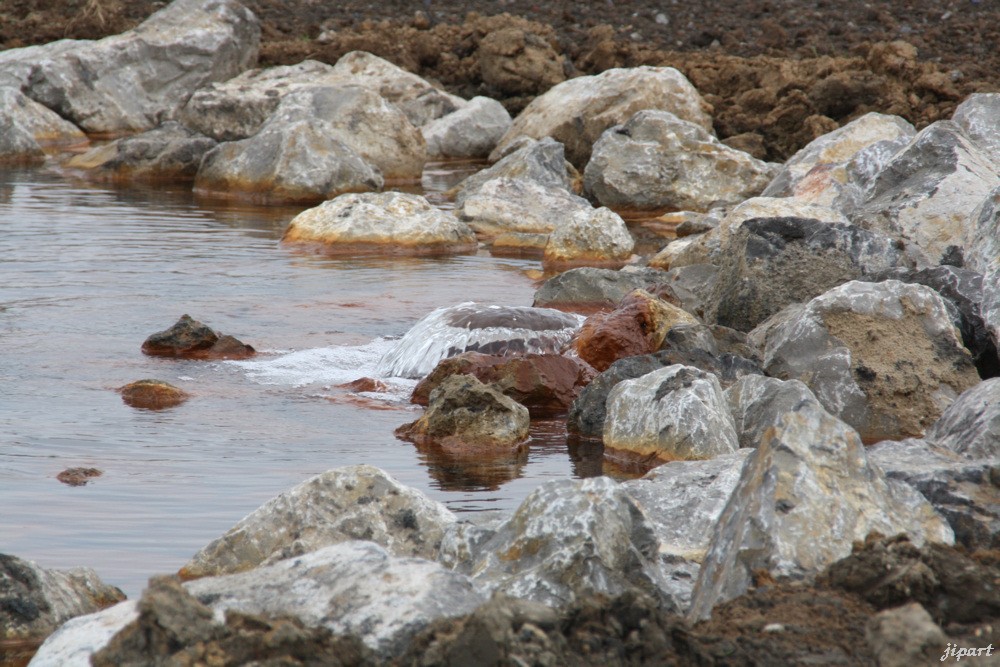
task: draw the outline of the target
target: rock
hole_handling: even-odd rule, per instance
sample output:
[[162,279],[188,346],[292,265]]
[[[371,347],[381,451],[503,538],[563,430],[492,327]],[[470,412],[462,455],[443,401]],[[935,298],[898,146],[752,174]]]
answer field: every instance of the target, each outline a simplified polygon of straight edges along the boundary
[[36,667],[92,667],[91,656],[106,646],[116,634],[138,618],[137,601],[125,601],[99,612],[77,617],[66,622],[48,637],[31,660]]
[[963,254],[964,264],[970,268],[983,273],[987,273],[1000,267],[1000,242],[996,239],[1000,231],[1000,184],[987,194],[972,213],[965,226],[963,240]]
[[15,642],[40,642],[71,618],[96,612],[124,600],[125,596],[119,589],[105,584],[91,568],[76,568],[69,570],[44,569],[33,562],[0,553],[0,643]]
[[603,436],[606,457],[646,463],[678,460],[703,460],[735,452],[739,447],[737,434],[718,379],[713,375],[692,367],[673,364],[633,380],[624,380],[612,389],[607,399]]
[[477,53],[482,81],[492,91],[501,97],[527,96],[541,94],[565,80],[564,60],[549,43],[539,36],[519,28],[509,27],[490,32],[480,40]]
[[949,523],[955,534],[956,543],[970,549],[996,549],[1000,544],[1000,494],[997,490],[996,457],[971,459],[925,440],[907,439],[900,441],[883,441],[868,448],[869,459],[885,471],[887,477],[905,482],[918,490]]
[[67,146],[87,143],[88,139],[76,126],[61,118],[54,112],[31,99],[15,88],[0,87],[0,126],[4,127],[0,133],[0,160],[7,163],[25,160],[34,161],[44,158],[43,147],[52,146]]
[[536,259],[540,260],[543,256],[545,246],[548,241],[548,234],[512,232],[504,232],[495,237],[489,245],[489,253],[495,257],[512,257]]
[[509,128],[512,122],[510,115],[500,103],[493,99],[479,96],[472,99],[461,108],[447,115],[432,121],[421,127],[421,131],[426,142],[428,155],[435,157],[451,157],[484,158],[488,156],[502,136]]
[[482,382],[491,386],[518,403],[528,408],[532,418],[564,414],[583,387],[591,381],[596,373],[590,366],[574,358],[553,354],[533,354],[507,357],[469,352],[442,360],[429,375],[422,379],[414,389],[411,399],[413,403],[427,406],[431,392],[447,378],[457,375],[472,375]]
[[529,104],[518,116],[495,150],[491,160],[519,137],[526,136],[538,139],[551,137],[565,145],[567,158],[578,169],[584,168],[589,160],[592,146],[606,129],[625,122],[639,111],[649,109],[668,111],[683,119],[711,131],[710,108],[686,78],[675,69],[667,67],[639,67],[627,69],[611,69],[594,76],[578,77],[558,84]]
[[508,232],[539,234],[548,234],[572,221],[576,214],[589,215],[594,210],[588,201],[560,187],[545,186],[530,180],[502,177],[487,181],[474,192],[464,198],[456,210],[457,216],[478,233],[488,237]]
[[252,65],[257,59],[260,36],[259,22],[250,11],[235,1],[175,0],[132,30],[93,42],[79,41],[39,50],[27,50],[9,55],[0,65],[0,70],[19,79],[23,90],[30,97],[90,133],[124,133],[146,131],[175,116],[195,91],[210,83],[229,79]]
[[693,591],[689,618],[699,619],[708,617],[714,605],[746,592],[755,570],[764,570],[776,577],[806,578],[850,553],[852,543],[875,531],[885,534],[907,533],[916,542],[952,542],[952,531],[921,495],[902,483],[888,481],[878,468],[869,464],[858,432],[825,411],[817,400],[805,400],[778,418],[746,461],[738,483],[720,517]]
[[118,389],[122,396],[123,401],[131,407],[155,410],[173,407],[184,402],[190,397],[188,393],[164,381],[153,379],[145,379],[130,383]]
[[326,251],[336,253],[376,252],[382,254],[409,254],[432,255],[459,253],[474,251],[478,247],[473,231],[452,214],[434,207],[422,196],[396,192],[381,193],[345,194],[302,212],[291,220],[281,241],[288,243],[321,243]]
[[0,119],[0,164],[4,165],[17,164],[34,164],[44,162],[45,154],[41,147],[28,130],[16,124],[10,117],[3,115]]
[[945,634],[922,605],[916,601],[903,606],[878,612],[868,623],[866,630],[866,637],[876,657],[878,667],[909,667],[916,664],[927,664],[940,658],[946,646],[950,644]]
[[973,93],[964,99],[955,110],[951,120],[959,126],[980,152],[995,164],[1000,160],[1000,138],[997,131],[1000,126],[1000,94],[994,93]]
[[431,372],[441,360],[465,352],[478,352],[501,355],[558,353],[577,331],[584,318],[552,309],[475,304],[471,301],[454,306],[437,309],[423,318],[408,331],[394,348],[379,361],[378,372],[380,376],[419,378]]
[[636,114],[625,123],[607,129],[593,147],[593,152],[584,172],[584,188],[602,205],[618,210],[641,211],[679,210],[706,211],[717,206],[737,204],[760,193],[772,178],[770,166],[747,154],[722,144],[702,126],[680,119],[668,111],[646,110]]
[[498,527],[461,569],[470,572],[478,589],[490,593],[499,591],[516,598],[531,600],[553,606],[571,603],[596,594],[611,596],[638,590],[657,599],[668,608],[678,608],[666,593],[666,583],[658,564],[657,541],[650,522],[618,483],[603,477],[580,480],[557,480],[544,483],[528,495],[511,517]]
[[178,572],[183,579],[190,579],[241,572],[354,539],[375,542],[394,556],[435,559],[444,531],[456,519],[445,507],[413,489],[402,485],[378,468],[362,465],[334,469],[316,476],[273,498],[241,520],[224,534],[200,550]]
[[691,264],[670,269],[666,273],[666,279],[660,286],[654,287],[651,292],[662,298],[664,290],[669,290],[669,294],[676,298],[679,304],[684,310],[698,318],[703,318],[718,279],[718,268],[711,264]]
[[648,289],[667,280],[669,274],[655,269],[643,269],[635,271],[614,270],[589,267],[578,267],[560,273],[546,281],[535,293],[533,305],[537,307],[547,307],[576,312],[592,312],[597,310],[612,309],[628,294],[637,289]]
[[620,264],[631,257],[635,242],[623,220],[608,208],[602,208],[576,212],[560,226],[553,231],[545,248],[543,262],[548,265],[597,264],[611,265]]
[[90,480],[103,475],[103,471],[96,468],[75,467],[62,470],[56,477],[57,480],[69,486],[85,486]]
[[669,329],[661,345],[660,350],[672,350],[682,352],[700,351],[713,355],[718,355],[719,351],[716,339],[710,327],[699,323],[692,323],[688,324],[677,324]]
[[207,326],[185,314],[169,329],[150,335],[142,344],[142,352],[151,356],[175,357],[189,359],[213,360],[224,359],[244,359],[252,356],[257,352],[250,346],[242,343],[231,336],[219,334]]
[[93,176],[115,179],[176,180],[194,180],[205,155],[217,145],[216,141],[188,129],[176,121],[168,121],[157,128],[132,137],[128,137],[97,147],[71,158],[65,165],[70,168],[88,170]]
[[789,304],[804,302],[848,281],[863,279],[870,275],[880,273],[906,263],[895,241],[881,235],[846,224],[834,224],[799,218],[755,218],[744,222],[730,237],[720,258],[718,276],[704,316],[707,321],[747,332]]
[[604,371],[615,361],[625,357],[651,353],[659,349],[668,331],[677,324],[697,324],[696,319],[681,309],[642,290],[634,290],[623,299],[615,310],[609,313],[595,313],[584,322],[574,342],[574,348],[581,358],[599,371]]
[[985,380],[962,393],[943,413],[937,421],[927,430],[926,437],[928,441],[969,459],[978,460],[997,460],[1000,455],[1000,379]]
[[435,444],[448,450],[474,457],[498,453],[507,454],[518,450],[527,438],[530,424],[528,409],[470,375],[453,375],[446,378],[430,392],[427,409],[421,418],[396,430],[396,435],[419,444]]
[[736,430],[741,448],[757,448],[765,435],[766,431],[776,425],[782,415],[794,410],[800,403],[816,401],[815,397],[806,385],[798,380],[785,381],[761,375],[748,374],[740,378],[725,390],[725,396]]
[[755,329],[751,337],[764,351],[764,368],[769,375],[783,379],[802,379],[827,409],[857,429],[865,442],[920,436],[959,394],[980,381],[941,297],[928,287],[891,281],[871,283],[853,281],[833,289],[803,305],[789,307]]
[[533,142],[505,156],[493,165],[466,178],[454,188],[456,208],[461,209],[466,199],[480,190],[487,182],[501,178],[530,181],[544,187],[572,191],[571,178],[567,168],[563,145],[548,138]]
[[853,219],[859,225],[899,239],[905,244],[907,254],[916,262],[919,268],[945,263],[952,264],[959,263],[963,242],[963,228],[978,205],[1000,182],[1000,172],[970,141],[952,121],[937,121],[923,130],[881,170],[866,192],[865,203],[855,212]]

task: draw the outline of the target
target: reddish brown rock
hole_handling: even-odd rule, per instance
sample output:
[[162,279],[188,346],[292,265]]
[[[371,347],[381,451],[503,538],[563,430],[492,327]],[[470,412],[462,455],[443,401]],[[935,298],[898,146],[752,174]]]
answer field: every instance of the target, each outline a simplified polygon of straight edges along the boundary
[[511,357],[470,352],[442,360],[433,371],[420,382],[414,390],[411,401],[421,405],[427,405],[431,392],[447,378],[456,375],[472,375],[485,384],[490,384],[502,393],[528,408],[532,418],[564,414],[581,390],[592,380],[596,373],[590,366],[576,359],[555,354],[532,354]]
[[388,391],[388,386],[382,381],[368,377],[363,377],[337,386],[341,388],[360,393],[364,392],[383,393]]
[[91,479],[104,475],[101,470],[94,468],[75,467],[64,470],[57,475],[57,480],[70,486],[81,486],[86,485]]
[[230,336],[220,334],[209,327],[185,314],[169,329],[151,335],[143,342],[142,351],[148,355],[202,360],[245,359],[255,355],[255,349]]
[[119,389],[125,403],[132,407],[155,410],[173,407],[182,403],[188,399],[190,395],[182,390],[163,381],[152,379],[143,379],[124,386]]
[[597,313],[588,318],[582,326],[574,343],[575,348],[580,357],[598,371],[604,371],[616,360],[627,357],[652,353],[658,350],[670,328],[678,324],[698,324],[697,320],[685,311],[640,289],[626,295],[615,310],[609,313]]

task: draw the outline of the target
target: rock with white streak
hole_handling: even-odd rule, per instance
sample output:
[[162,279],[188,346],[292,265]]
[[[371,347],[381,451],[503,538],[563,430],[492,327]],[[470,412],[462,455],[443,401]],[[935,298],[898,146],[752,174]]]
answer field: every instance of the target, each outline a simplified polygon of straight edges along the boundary
[[500,154],[509,145],[523,136],[539,139],[550,136],[565,145],[568,159],[578,169],[582,169],[590,158],[592,146],[609,127],[624,123],[638,112],[647,109],[665,110],[710,132],[713,124],[708,113],[710,108],[691,84],[681,73],[670,67],[644,67],[607,70],[598,75],[579,77],[560,83],[530,103],[518,116],[495,150],[494,155]]
[[[14,144],[9,135],[30,136],[37,146],[33,146],[34,152],[40,152],[41,147],[86,144],[88,140],[85,134],[77,127],[46,107],[34,101],[15,88],[9,87],[0,87],[0,122],[7,126],[6,130],[0,134],[0,142],[7,144]],[[1,151],[0,160],[4,154],[8,151]],[[24,139],[29,144],[33,143]]]
[[465,197],[456,210],[457,215],[479,234],[489,237],[507,233],[548,234],[564,224],[576,214],[592,212],[593,208],[589,202],[560,187],[547,186],[530,180],[502,177],[487,181],[473,193]]
[[65,163],[68,168],[85,170],[91,177],[115,179],[139,179],[154,180],[161,179],[194,180],[205,155],[217,145],[216,141],[189,129],[175,121],[169,121],[155,129],[99,146],[75,156]]
[[609,209],[603,207],[574,213],[570,219],[553,231],[545,247],[543,260],[545,264],[554,265],[584,264],[593,265],[611,265],[620,264],[631,257],[635,242],[622,218]]
[[881,283],[849,282],[811,300],[808,304],[788,307],[755,329],[750,336],[764,351],[764,367],[769,375],[783,379],[800,379],[807,384],[825,408],[858,430],[865,442],[921,436],[960,393],[980,382],[971,358],[961,340],[944,301],[936,292],[924,286],[890,280]]
[[342,195],[301,213],[291,220],[283,237],[283,243],[320,243],[332,252],[368,252],[418,254],[443,254],[474,251],[477,246],[475,236],[471,229],[451,213],[432,207],[423,196],[395,192]]
[[1000,461],[1000,379],[994,378],[983,382],[966,391],[955,400],[927,432],[926,439],[938,446],[970,459]]
[[975,93],[970,95],[958,106],[953,114],[952,119],[972,141],[974,145],[995,163],[1000,162],[1000,93]]
[[708,618],[714,605],[745,593],[756,570],[764,570],[775,576],[802,578],[813,576],[828,565],[851,553],[852,543],[875,531],[888,535],[906,533],[914,543],[954,541],[950,527],[918,492],[903,483],[888,480],[877,466],[871,465],[856,431],[824,410],[817,400],[804,401],[779,417],[747,460],[738,483],[720,517],[693,591],[689,618]]
[[113,638],[127,626],[138,618],[137,601],[129,600],[115,605],[102,611],[74,618],[65,623],[46,639],[32,659],[30,664],[36,667],[92,667],[91,656],[108,645]]
[[798,380],[785,381],[761,375],[748,375],[739,379],[725,391],[725,397],[731,413],[739,440],[739,446],[743,448],[756,448],[762,440],[767,430],[775,425],[780,417],[804,402],[814,402],[816,398],[806,385]]
[[0,78],[16,78],[27,95],[89,133],[124,133],[148,130],[175,116],[195,91],[208,84],[229,79],[251,66],[257,59],[260,37],[259,22],[249,10],[233,0],[175,0],[132,30],[94,42],[78,41],[41,50],[10,50],[0,62]]
[[1000,183],[983,198],[970,217],[965,226],[963,240],[965,266],[983,273],[994,271],[1000,267]]
[[510,126],[512,122],[509,112],[497,101],[486,97],[475,97],[461,108],[447,115],[432,121],[421,127],[421,131],[427,144],[428,154],[433,157],[450,157],[483,158],[487,157]]
[[644,211],[673,210],[706,211],[714,207],[737,204],[760,193],[771,179],[771,167],[746,153],[723,145],[703,127],[665,111],[647,110],[636,114],[625,123],[607,129],[593,147],[593,152],[584,172],[584,188],[601,204],[615,209]]
[[411,556],[432,559],[436,557],[445,530],[456,519],[445,507],[413,489],[402,485],[377,467],[361,465],[330,470],[306,481],[270,500],[240,521],[223,535],[204,547],[181,568],[179,576],[189,579],[241,572],[349,540],[365,540],[377,543],[394,556]]
[[490,167],[471,175],[458,184],[454,190],[456,207],[462,208],[465,200],[481,189],[487,182],[501,178],[530,181],[543,187],[571,191],[571,177],[567,167],[563,145],[547,137],[539,141],[534,141],[505,156]]

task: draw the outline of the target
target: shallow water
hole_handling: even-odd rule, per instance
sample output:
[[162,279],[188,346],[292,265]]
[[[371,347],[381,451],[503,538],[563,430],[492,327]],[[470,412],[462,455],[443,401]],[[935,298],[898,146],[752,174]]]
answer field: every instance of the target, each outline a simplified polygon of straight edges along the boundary
[[[334,385],[364,376],[395,338],[432,309],[468,300],[530,306],[538,262],[478,255],[443,258],[336,258],[300,253],[279,243],[282,231],[298,209],[225,204],[198,199],[185,188],[157,186],[117,188],[75,181],[50,169],[0,171],[0,517],[0,550],[51,567],[88,566],[135,598],[151,574],[174,571],[197,550],[268,499],[315,474],[343,465],[371,463],[459,512],[511,508],[544,479],[574,475],[593,468],[572,463],[560,422],[536,423],[528,456],[519,462],[469,469],[440,461],[393,437],[392,430],[420,414],[405,401],[410,384],[395,382],[391,397],[352,394]],[[194,362],[149,358],[139,351],[149,334],[168,328],[184,313],[256,347],[262,354],[250,362]],[[186,404],[161,412],[126,407],[115,388],[144,377],[165,380],[193,394]],[[99,468],[104,474],[83,487],[70,487],[55,480],[61,470],[78,466]],[[424,184],[431,196],[457,180],[455,167],[428,170]]]

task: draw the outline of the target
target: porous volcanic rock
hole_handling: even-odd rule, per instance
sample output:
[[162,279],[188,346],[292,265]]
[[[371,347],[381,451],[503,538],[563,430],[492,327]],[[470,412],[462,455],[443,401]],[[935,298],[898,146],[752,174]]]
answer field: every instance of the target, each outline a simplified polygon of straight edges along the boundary
[[173,407],[184,402],[190,397],[188,393],[164,381],[153,379],[143,379],[128,384],[118,389],[124,402],[132,407],[155,410]]
[[220,334],[209,327],[185,314],[169,329],[150,335],[143,343],[142,350],[146,355],[208,360],[221,359],[243,359],[253,356],[256,352],[251,346],[244,344],[231,336]]
[[189,129],[175,121],[168,121],[158,127],[135,136],[120,139],[108,144],[96,147],[67,161],[66,167],[86,170],[91,177],[116,179],[177,180],[194,180],[205,155],[217,145],[216,141]]

